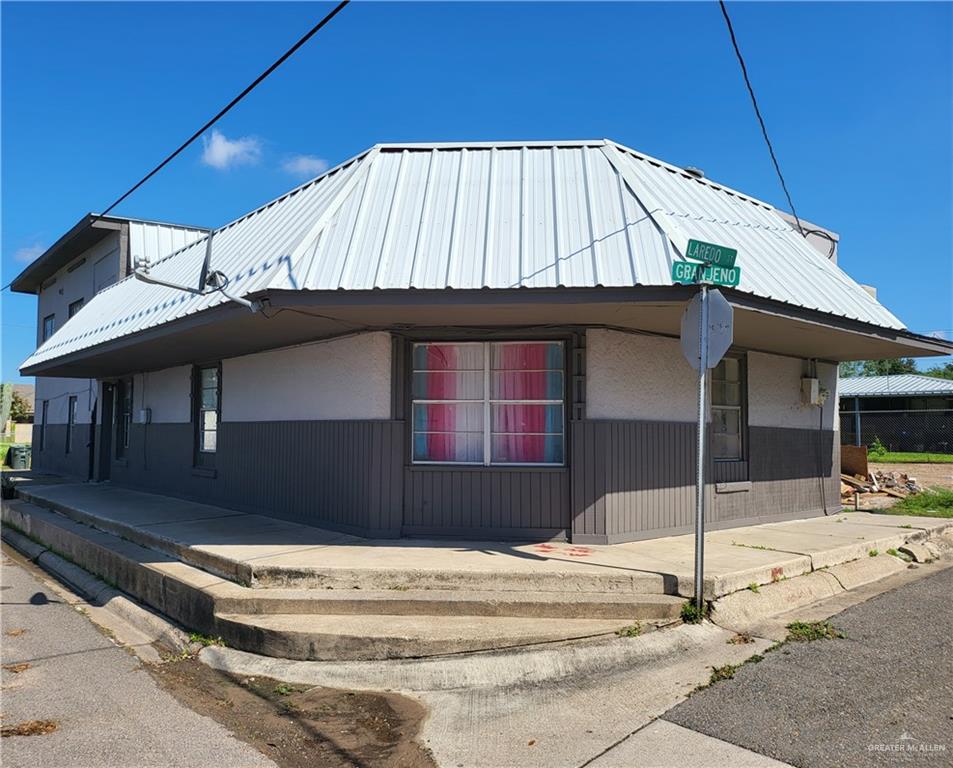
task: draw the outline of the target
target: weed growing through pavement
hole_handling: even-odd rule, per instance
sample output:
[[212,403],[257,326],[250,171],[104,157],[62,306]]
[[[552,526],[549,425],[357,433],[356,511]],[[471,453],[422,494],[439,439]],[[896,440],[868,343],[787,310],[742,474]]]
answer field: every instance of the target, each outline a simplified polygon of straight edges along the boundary
[[623,627],[616,631],[616,635],[620,637],[637,637],[641,635],[643,630],[641,622],[636,621],[635,623]]
[[879,553],[879,551],[875,548],[868,550],[868,556],[871,557],[876,557]]
[[838,630],[829,621],[801,622],[799,620],[787,625],[788,634],[785,641],[807,642],[824,639],[835,639],[846,638],[845,634]]
[[285,683],[280,683],[274,688],[274,692],[279,695],[284,696],[288,696],[295,693],[299,693],[299,689],[293,686],[289,685]]
[[891,548],[886,551],[886,554],[896,557],[906,562],[911,562],[913,558],[905,552],[901,552],[894,548]]
[[754,593],[758,593],[760,590],[759,584],[753,582],[748,585],[747,589]]
[[704,612],[698,609],[694,602],[690,600],[685,602],[681,609],[681,618],[684,623],[691,624],[696,624],[701,623],[704,618]]
[[754,642],[754,638],[749,633],[743,632],[739,632],[727,641],[728,644],[738,645],[745,644],[749,644]]
[[225,642],[221,637],[205,635],[197,632],[192,632],[189,636],[189,642],[198,643],[205,647],[214,646],[225,647]]
[[19,736],[46,735],[56,730],[58,726],[55,720],[31,720],[8,726],[3,726],[0,730],[0,736],[4,737]]
[[709,681],[709,685],[712,685],[717,682],[724,680],[732,679],[737,671],[738,665],[726,664],[720,667],[714,667]]

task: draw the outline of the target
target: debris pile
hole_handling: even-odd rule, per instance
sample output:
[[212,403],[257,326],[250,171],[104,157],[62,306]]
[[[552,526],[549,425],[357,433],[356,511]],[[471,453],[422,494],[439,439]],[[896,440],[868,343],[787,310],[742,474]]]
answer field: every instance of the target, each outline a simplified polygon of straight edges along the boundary
[[898,498],[905,498],[910,495],[918,493],[924,490],[918,483],[916,478],[901,472],[886,472],[879,470],[866,476],[841,474],[841,497],[845,498],[853,496],[857,493],[872,494],[884,494]]

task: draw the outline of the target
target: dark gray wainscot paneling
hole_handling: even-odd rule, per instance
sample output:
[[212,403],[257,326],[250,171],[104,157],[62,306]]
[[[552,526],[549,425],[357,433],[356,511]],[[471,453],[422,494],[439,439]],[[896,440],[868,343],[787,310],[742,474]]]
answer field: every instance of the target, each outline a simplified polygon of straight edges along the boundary
[[70,452],[66,453],[66,440],[68,424],[48,424],[46,428],[46,437],[43,450],[39,450],[41,425],[33,425],[32,464],[33,469],[84,480],[89,477],[89,452],[90,424],[78,424],[74,426],[73,440]]
[[[608,543],[691,532],[694,520],[695,446],[695,424],[635,421],[582,421],[572,424],[572,539],[580,543]],[[709,463],[706,524],[712,529],[795,518],[839,510],[839,450],[830,431],[753,427],[749,429],[748,462]]]

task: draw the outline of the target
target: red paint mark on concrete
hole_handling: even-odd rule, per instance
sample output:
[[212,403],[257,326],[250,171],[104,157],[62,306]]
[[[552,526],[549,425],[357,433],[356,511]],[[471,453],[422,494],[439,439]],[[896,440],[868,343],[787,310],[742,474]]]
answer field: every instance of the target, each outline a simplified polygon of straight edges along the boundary
[[783,576],[783,567],[776,567],[772,569],[771,574],[772,582],[776,582],[780,580]]
[[567,549],[567,554],[574,557],[584,557],[588,556],[592,554],[592,550],[586,547],[576,546]]

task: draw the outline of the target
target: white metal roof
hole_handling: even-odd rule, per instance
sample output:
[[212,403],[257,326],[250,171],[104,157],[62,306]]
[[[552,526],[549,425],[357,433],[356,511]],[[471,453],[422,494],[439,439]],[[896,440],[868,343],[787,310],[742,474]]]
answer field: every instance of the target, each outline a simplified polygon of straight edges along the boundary
[[205,236],[207,230],[171,224],[129,219],[129,254],[134,264],[136,259],[145,259],[152,262],[177,251]]
[[[378,145],[215,232],[210,265],[230,277],[229,292],[243,296],[266,290],[463,289],[671,286],[670,270],[691,237],[738,248],[742,292],[893,329],[905,326],[833,263],[822,256],[769,205],[607,140],[558,142]],[[198,296],[144,283],[129,277],[96,296],[23,364],[27,367],[191,315],[227,301],[220,293]],[[155,263],[151,274],[167,281],[196,285],[205,253],[205,238]]]
[[838,393],[840,397],[916,396],[940,395],[953,396],[953,380],[913,374],[899,374],[893,375],[852,377],[838,379]]

